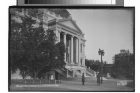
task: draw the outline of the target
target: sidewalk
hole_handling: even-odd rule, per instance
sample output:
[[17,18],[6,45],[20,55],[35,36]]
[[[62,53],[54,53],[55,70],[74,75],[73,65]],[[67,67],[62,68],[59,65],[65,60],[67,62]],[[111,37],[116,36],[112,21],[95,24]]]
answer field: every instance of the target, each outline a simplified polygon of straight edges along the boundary
[[81,80],[74,80],[72,81],[62,81],[62,83],[60,84],[50,84],[34,85],[29,85],[31,86],[27,85],[29,86],[26,85],[22,86],[24,85],[19,85],[23,87],[19,87],[18,85],[18,87],[14,85],[11,86],[11,90],[16,91],[14,90],[21,91],[133,91],[133,89],[125,86],[117,86],[117,82],[114,80],[105,80],[102,82],[104,83],[99,86],[97,85],[96,80],[87,80],[85,83],[85,85],[82,85]]
[[75,90],[82,91],[132,91],[133,89],[128,87],[122,86],[117,86],[117,83],[114,81],[105,80],[102,82],[104,83],[99,86],[97,85],[96,81],[92,81],[94,80],[85,82],[85,85],[82,85],[80,81],[62,81],[62,84],[59,86],[62,88]]

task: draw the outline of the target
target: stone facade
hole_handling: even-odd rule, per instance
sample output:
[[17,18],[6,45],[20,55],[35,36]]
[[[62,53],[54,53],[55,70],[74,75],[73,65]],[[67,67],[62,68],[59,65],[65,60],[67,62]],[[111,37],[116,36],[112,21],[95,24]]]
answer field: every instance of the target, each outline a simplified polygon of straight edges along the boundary
[[[48,18],[47,24],[48,22],[48,28],[53,30],[54,31],[55,31],[57,38],[56,43],[61,42],[59,41],[63,41],[65,45],[66,50],[65,55],[65,59],[64,59],[66,63],[65,69],[66,68],[67,70],[67,77],[70,77],[69,73],[72,73],[72,77],[81,76],[82,73],[86,73],[85,62],[85,42],[84,35],[83,33],[77,25],[75,21],[71,18],[71,16],[68,18],[63,18],[59,15],[56,16],[55,13],[50,12],[45,10],[44,10],[45,12],[44,13],[46,17],[47,18]],[[44,18],[45,20],[45,17]]]

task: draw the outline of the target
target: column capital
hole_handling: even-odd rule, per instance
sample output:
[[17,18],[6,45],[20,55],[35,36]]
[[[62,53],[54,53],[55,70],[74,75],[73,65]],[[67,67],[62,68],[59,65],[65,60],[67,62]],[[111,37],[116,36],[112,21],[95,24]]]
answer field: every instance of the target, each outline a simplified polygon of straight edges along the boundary
[[72,36],[71,34],[71,38],[74,38],[73,34]]
[[60,33],[63,31],[60,30],[56,30]]
[[67,33],[65,32],[63,32],[63,35],[67,35]]

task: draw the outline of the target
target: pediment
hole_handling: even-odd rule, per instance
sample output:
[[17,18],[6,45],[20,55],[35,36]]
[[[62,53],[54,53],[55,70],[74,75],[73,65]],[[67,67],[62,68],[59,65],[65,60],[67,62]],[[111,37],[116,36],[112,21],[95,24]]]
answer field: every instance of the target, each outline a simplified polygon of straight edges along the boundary
[[58,22],[58,23],[63,25],[68,28],[72,29],[79,33],[83,33],[81,31],[75,22],[71,20],[61,20],[59,21]]

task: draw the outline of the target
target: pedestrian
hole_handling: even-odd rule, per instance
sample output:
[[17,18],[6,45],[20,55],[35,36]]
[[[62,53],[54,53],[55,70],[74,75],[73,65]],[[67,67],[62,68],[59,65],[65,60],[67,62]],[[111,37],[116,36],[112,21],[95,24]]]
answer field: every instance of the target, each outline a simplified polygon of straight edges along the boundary
[[85,81],[85,77],[83,72],[82,77],[82,85],[84,85]]
[[52,84],[54,80],[54,76],[52,74],[50,77],[50,83]]
[[97,85],[100,85],[100,73],[98,73],[97,76]]

